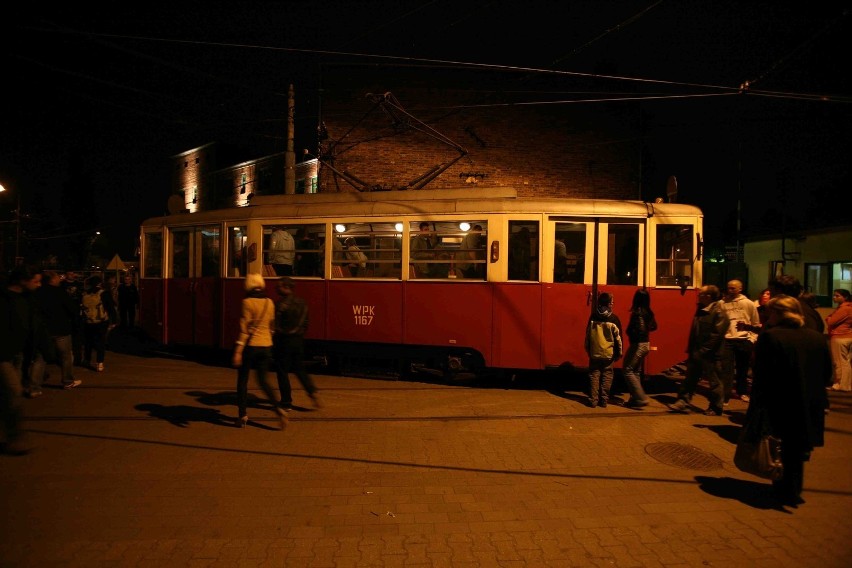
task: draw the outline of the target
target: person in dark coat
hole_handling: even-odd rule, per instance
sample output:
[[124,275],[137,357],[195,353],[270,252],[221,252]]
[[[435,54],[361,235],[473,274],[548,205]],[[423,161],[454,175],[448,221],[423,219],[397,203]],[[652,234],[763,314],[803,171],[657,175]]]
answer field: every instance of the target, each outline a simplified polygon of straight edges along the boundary
[[35,297],[42,313],[47,333],[51,339],[53,356],[50,362],[58,365],[61,372],[61,383],[64,388],[74,388],[80,385],[82,381],[73,377],[73,368],[72,335],[79,319],[80,307],[68,293],[62,289],[60,275],[53,271],[44,271],[42,286],[35,291]]
[[22,382],[20,372],[16,363],[22,359],[25,340],[25,329],[19,313],[14,304],[15,300],[10,296],[16,292],[10,292],[4,286],[0,291],[0,453],[12,455],[22,455],[30,452],[21,424],[23,416],[22,391]]
[[759,405],[767,410],[771,434],[781,439],[784,473],[782,479],[773,482],[773,489],[777,498],[782,504],[795,506],[804,502],[801,497],[804,474],[804,462],[808,461],[813,448],[824,446],[824,431],[826,388],[832,382],[832,363],[827,343],[823,334],[807,327],[798,298],[782,295],[772,298],[767,305],[768,320],[755,346],[754,378],[751,405]]
[[717,286],[708,285],[701,288],[698,293],[697,311],[694,317],[688,338],[686,351],[688,355],[686,376],[678,392],[678,400],[668,406],[670,410],[680,413],[691,413],[691,402],[701,378],[706,378],[710,387],[708,408],[703,414],[710,416],[721,416],[723,412],[724,396],[723,386],[719,376],[719,364],[723,338],[729,327],[729,321],[727,315],[718,305],[721,294]]
[[123,277],[123,282],[117,287],[117,300],[119,315],[120,327],[123,329],[133,328],[135,324],[135,316],[137,307],[139,303],[139,292],[135,284],[131,275],[128,274]]

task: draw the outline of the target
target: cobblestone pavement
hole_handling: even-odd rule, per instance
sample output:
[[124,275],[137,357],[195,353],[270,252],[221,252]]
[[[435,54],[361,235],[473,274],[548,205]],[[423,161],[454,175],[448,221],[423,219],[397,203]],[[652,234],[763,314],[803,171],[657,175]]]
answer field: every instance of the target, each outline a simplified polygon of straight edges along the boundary
[[651,406],[639,412],[611,404],[607,409],[586,408],[581,381],[556,376],[544,381],[455,384],[315,375],[325,406],[315,411],[293,378],[295,408],[283,433],[252,377],[248,428],[235,428],[235,370],[160,354],[135,355],[109,352],[104,373],[75,369],[84,384],[76,389],[46,388],[44,397],[25,401],[26,431],[35,451],[23,457],[0,456],[0,565],[4,567],[192,567],[273,566],[316,567],[813,566],[846,568],[852,557],[852,439],[852,396],[832,392],[826,447],[817,450],[806,468],[804,504],[795,509],[779,507],[768,495],[768,483],[740,472],[732,464],[734,445],[746,404],[734,400],[723,417],[669,414],[664,406],[676,386],[657,388]]

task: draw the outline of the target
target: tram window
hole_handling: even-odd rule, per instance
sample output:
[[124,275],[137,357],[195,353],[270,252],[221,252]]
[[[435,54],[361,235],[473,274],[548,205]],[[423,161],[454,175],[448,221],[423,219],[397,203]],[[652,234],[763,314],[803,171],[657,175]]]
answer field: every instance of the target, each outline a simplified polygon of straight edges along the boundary
[[191,234],[189,231],[182,230],[171,232],[172,242],[171,276],[174,278],[185,278],[190,276],[190,240]]
[[333,237],[332,278],[350,277],[401,278],[401,236],[395,222],[382,222],[380,223],[352,223],[344,224],[336,223]]
[[218,227],[208,227],[201,230],[201,277],[220,276],[220,255],[221,251],[220,240],[220,231]]
[[481,219],[472,221],[412,222],[410,226],[411,237],[409,273],[415,278],[446,279],[472,279],[485,280],[487,265],[486,253],[487,231],[487,223]]
[[658,286],[676,286],[685,283],[690,285],[692,276],[693,248],[693,225],[677,224],[675,225],[658,225],[656,240],[656,262],[657,274],[656,278]]
[[622,285],[636,285],[638,281],[639,251],[639,224],[608,224],[607,251],[607,284]]
[[161,278],[163,273],[162,270],[162,245],[163,241],[161,232],[146,232],[144,235],[144,251],[143,274],[144,278]]
[[300,225],[296,226],[295,237],[295,249],[294,274],[297,276],[314,277],[323,275],[323,262],[322,264],[323,251],[322,243],[326,225],[320,224],[312,225]]
[[247,226],[238,226],[229,228],[228,250],[226,252],[228,271],[228,276],[237,277],[244,277],[247,273]]
[[295,247],[294,229],[284,224],[275,224],[263,226],[263,262],[265,266],[270,266],[276,276],[292,276],[296,254]]
[[586,223],[576,223],[558,222],[555,226],[554,271],[553,282],[583,283],[585,270],[586,232]]
[[459,224],[460,240],[457,248],[453,253],[454,268],[460,272],[460,276],[467,279],[486,280],[487,258],[486,252],[487,244],[487,223],[483,221],[472,221]]
[[534,281],[538,279],[538,258],[539,226],[538,222],[532,221],[509,221],[509,248],[508,259],[510,280],[523,280]]

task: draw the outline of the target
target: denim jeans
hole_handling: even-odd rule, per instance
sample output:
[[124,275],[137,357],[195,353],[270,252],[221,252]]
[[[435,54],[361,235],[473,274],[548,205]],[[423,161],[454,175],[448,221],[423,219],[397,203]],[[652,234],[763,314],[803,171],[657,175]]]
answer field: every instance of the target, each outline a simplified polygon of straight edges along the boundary
[[626,353],[623,366],[623,374],[626,385],[630,393],[632,400],[642,401],[646,401],[648,398],[642,387],[638,372],[643,360],[648,354],[650,350],[650,342],[639,342],[637,343],[631,343]]
[[55,345],[56,359],[55,364],[58,365],[61,371],[61,381],[63,385],[69,384],[74,380],[73,375],[72,335],[65,335],[63,336],[52,336]]
[[259,386],[274,407],[278,406],[275,395],[267,380],[267,374],[271,360],[271,347],[251,346],[246,346],[243,351],[242,364],[238,369],[237,380],[237,396],[239,417],[247,416],[248,394],[248,381],[251,368],[255,369]]
[[720,377],[724,394],[724,402],[728,402],[734,386],[738,395],[748,394],[748,372],[754,347],[753,343],[747,339],[724,339],[721,353],[721,372]]
[[724,397],[722,384],[719,378],[719,361],[713,356],[708,358],[690,354],[687,364],[686,375],[678,392],[678,398],[690,403],[695,393],[699,382],[702,377],[708,381],[709,389],[708,397],[711,409],[719,412],[723,410]]
[[16,356],[14,363],[19,373],[24,391],[28,395],[31,393],[41,393],[44,379],[46,363],[44,358],[40,351],[27,349],[24,353]]
[[293,371],[307,394],[312,397],[317,389],[311,378],[307,373],[304,366],[304,341],[302,335],[290,335],[276,334],[273,339],[274,344],[273,351],[275,360],[279,390],[281,395],[281,406],[288,409],[292,404],[292,393],[289,378],[289,371]]

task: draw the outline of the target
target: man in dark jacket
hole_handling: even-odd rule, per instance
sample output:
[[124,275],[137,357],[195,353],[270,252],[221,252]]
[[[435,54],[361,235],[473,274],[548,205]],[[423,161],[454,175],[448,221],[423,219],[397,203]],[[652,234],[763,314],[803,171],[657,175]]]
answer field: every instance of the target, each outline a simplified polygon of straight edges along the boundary
[[50,337],[53,345],[53,358],[61,371],[61,383],[65,389],[78,387],[82,381],[73,377],[72,335],[79,317],[79,306],[74,300],[61,286],[61,279],[59,274],[53,271],[43,271],[43,285],[36,291],[35,296],[44,318],[47,333]]
[[44,376],[44,353],[50,347],[42,316],[35,299],[34,293],[41,285],[42,274],[37,272],[31,272],[25,267],[20,266],[10,272],[6,291],[13,307],[16,311],[23,327],[23,350],[13,360],[22,382],[25,397],[36,398],[42,395],[42,383]]
[[669,406],[670,410],[680,413],[690,413],[691,401],[697,389],[698,382],[703,376],[710,385],[709,408],[703,414],[710,416],[721,416],[723,412],[723,386],[719,377],[720,354],[724,337],[729,327],[729,320],[724,311],[719,308],[718,303],[721,296],[718,286],[708,285],[699,289],[697,307],[689,335],[687,350],[688,357],[686,375],[678,393],[678,400]]
[[22,357],[25,333],[24,327],[10,297],[11,292],[4,288],[0,292],[0,453],[12,455],[22,455],[30,451],[25,443],[23,432],[20,425],[22,417],[22,388],[21,377],[15,362]]
[[286,276],[279,279],[276,287],[280,297],[276,303],[275,314],[275,328],[273,332],[273,355],[275,360],[282,407],[288,410],[292,407],[292,395],[288,372],[292,369],[316,408],[320,408],[321,404],[317,394],[317,389],[304,367],[304,334],[308,327],[308,307],[305,301],[294,294],[295,280]]
[[117,297],[120,325],[121,329],[133,329],[135,322],[135,315],[137,307],[139,303],[139,293],[131,275],[128,274],[123,277],[123,282],[118,287],[118,293]]

